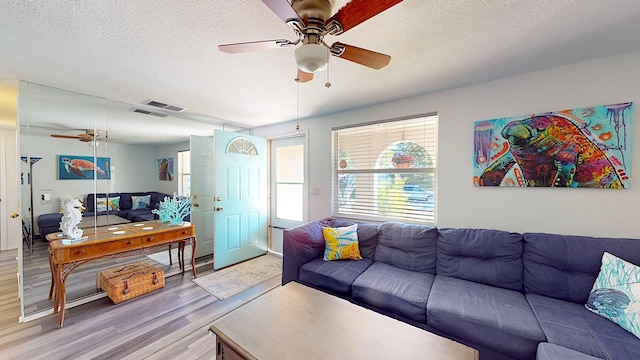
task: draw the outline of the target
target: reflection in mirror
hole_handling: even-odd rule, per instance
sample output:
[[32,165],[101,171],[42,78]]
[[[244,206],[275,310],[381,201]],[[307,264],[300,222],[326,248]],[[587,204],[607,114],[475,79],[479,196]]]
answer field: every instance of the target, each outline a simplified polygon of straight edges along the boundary
[[[102,226],[141,221],[156,221],[151,211],[158,202],[178,191],[178,182],[173,171],[178,168],[179,152],[189,150],[189,134],[208,136],[220,125],[168,115],[157,117],[134,112],[135,106],[21,81],[19,108],[19,130],[21,165],[21,211],[29,237],[22,245],[22,286],[23,316],[51,310],[53,301],[49,297],[51,278],[47,252],[48,242],[47,237],[56,238],[62,214],[60,200],[66,196],[78,197],[84,204],[81,226],[85,234],[98,232]],[[67,303],[101,293],[96,284],[96,274],[107,268],[144,259],[159,267],[168,275],[178,272],[177,246],[173,246],[172,266],[168,250],[145,256],[92,261],[81,265],[67,278]]]

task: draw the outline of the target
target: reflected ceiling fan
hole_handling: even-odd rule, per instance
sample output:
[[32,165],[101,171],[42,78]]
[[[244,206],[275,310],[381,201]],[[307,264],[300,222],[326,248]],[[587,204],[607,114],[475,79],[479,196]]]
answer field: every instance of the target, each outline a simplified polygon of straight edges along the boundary
[[76,139],[82,142],[91,142],[102,141],[121,140],[119,139],[112,139],[108,137],[107,131],[96,131],[87,129],[84,134],[72,135],[55,134],[51,134],[51,137],[57,138],[70,139]]
[[330,55],[360,64],[375,69],[380,69],[389,64],[391,56],[339,42],[329,45],[324,42],[325,35],[339,35],[382,12],[403,1],[401,0],[352,0],[331,16],[334,0],[262,0],[270,9],[293,29],[299,39],[292,41],[281,39],[219,45],[219,50],[231,54],[276,48],[283,48],[303,44],[294,51],[298,70],[296,81],[305,82],[312,80],[315,72],[324,70],[327,66]]

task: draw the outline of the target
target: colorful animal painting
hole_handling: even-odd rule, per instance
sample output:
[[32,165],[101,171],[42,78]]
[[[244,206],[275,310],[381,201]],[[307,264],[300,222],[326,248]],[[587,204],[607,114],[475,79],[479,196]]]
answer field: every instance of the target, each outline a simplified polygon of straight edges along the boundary
[[161,159],[158,159],[158,168],[159,180],[172,181],[174,176],[173,173],[174,172],[173,165],[173,158],[165,158]]
[[497,119],[474,122],[474,186],[481,186],[614,188],[630,188],[631,168],[631,131],[633,108],[633,102],[623,103]]
[[96,158],[88,156],[58,155],[58,177],[60,180],[81,179],[94,179],[94,177],[98,179],[110,179],[110,158],[100,157]]

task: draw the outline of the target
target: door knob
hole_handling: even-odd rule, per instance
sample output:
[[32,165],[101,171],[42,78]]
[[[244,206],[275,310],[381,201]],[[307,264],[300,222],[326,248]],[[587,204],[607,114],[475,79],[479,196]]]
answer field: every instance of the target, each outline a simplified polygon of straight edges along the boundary
[[216,207],[216,209],[214,210],[219,211],[223,211],[223,207]]
[[200,206],[198,205],[200,204],[196,203],[191,204],[193,205],[193,207],[197,208]]
[[15,213],[13,213],[9,216],[12,218],[16,218],[19,217],[19,214]]

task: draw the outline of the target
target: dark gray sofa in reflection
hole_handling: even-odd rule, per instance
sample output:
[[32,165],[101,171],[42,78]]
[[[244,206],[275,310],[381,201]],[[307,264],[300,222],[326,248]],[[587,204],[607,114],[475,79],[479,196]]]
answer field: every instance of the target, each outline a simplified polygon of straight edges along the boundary
[[322,227],[346,227],[354,222],[327,218],[284,231],[282,284],[294,281],[325,291],[386,315],[478,349],[481,359],[640,359],[640,340],[616,324],[587,310],[584,305],[600,269],[602,254],[606,251],[635,264],[640,264],[640,240],[529,233],[522,234],[488,229],[447,229],[398,223],[371,224],[361,223],[358,227],[358,239],[362,260],[323,261],[324,243]]
[[[157,208],[160,201],[163,201],[166,196],[172,197],[172,195],[152,191],[150,192],[142,192],[104,193],[98,193],[96,198],[119,198],[119,208],[115,210],[96,211],[94,207],[96,194],[88,194],[83,203],[86,209],[82,212],[83,217],[90,217],[110,214],[118,216],[132,222],[149,221],[157,218],[151,211]],[[40,237],[44,240],[49,233],[60,232],[59,224],[62,217],[62,213],[52,213],[50,214],[43,214],[39,216],[37,221],[39,230]],[[149,205],[138,209],[133,209],[132,196],[140,197],[145,196],[149,196]]]

